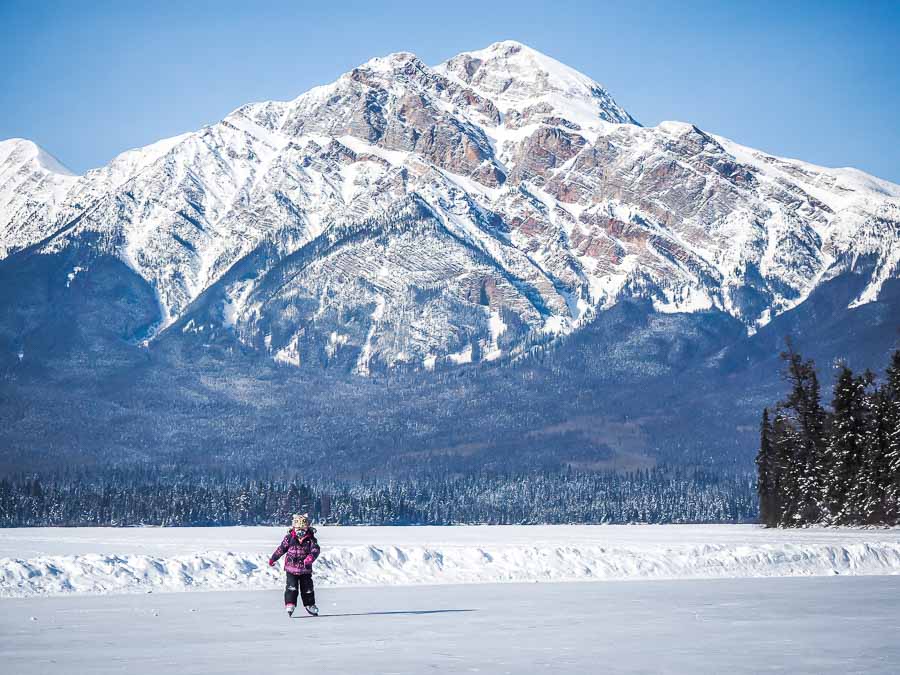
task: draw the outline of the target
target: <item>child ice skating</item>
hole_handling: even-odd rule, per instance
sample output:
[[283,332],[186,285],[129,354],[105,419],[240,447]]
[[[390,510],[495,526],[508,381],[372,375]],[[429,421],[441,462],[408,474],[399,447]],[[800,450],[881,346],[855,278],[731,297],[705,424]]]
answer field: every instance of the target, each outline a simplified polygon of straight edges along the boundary
[[285,607],[289,616],[293,614],[299,595],[307,612],[314,616],[318,616],[318,609],[315,603],[314,587],[312,577],[312,565],[319,555],[320,549],[315,536],[315,529],[310,526],[310,522],[307,514],[294,514],[292,518],[292,527],[269,559],[269,566],[274,566],[276,561],[286,553],[284,568],[286,575],[286,585],[284,597]]

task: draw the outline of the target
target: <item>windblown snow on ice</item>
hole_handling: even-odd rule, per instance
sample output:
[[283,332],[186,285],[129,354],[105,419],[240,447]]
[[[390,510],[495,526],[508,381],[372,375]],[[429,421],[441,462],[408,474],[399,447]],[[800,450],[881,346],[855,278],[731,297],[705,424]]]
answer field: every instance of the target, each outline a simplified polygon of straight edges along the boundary
[[[809,530],[772,532],[753,526],[562,526],[556,527],[366,528],[322,528],[318,535],[324,551],[315,568],[316,583],[322,586],[346,586],[658,579],[731,578],[743,577],[900,574],[900,530]],[[284,533],[281,528],[204,528],[108,530],[59,530],[41,528],[4,531],[0,537],[0,555],[22,550],[26,557],[0,557],[0,597],[81,593],[128,593],[132,592],[277,588],[282,582],[280,567],[270,568],[266,561]],[[115,547],[117,552],[103,552],[105,546]],[[237,550],[224,550],[230,541]]]

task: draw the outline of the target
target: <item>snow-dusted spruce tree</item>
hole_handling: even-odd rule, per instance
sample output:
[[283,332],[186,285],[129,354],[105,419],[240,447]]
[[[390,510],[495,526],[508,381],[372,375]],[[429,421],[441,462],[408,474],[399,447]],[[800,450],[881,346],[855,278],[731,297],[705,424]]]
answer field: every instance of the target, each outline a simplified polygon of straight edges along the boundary
[[862,512],[863,522],[870,524],[888,523],[897,520],[892,506],[894,495],[893,484],[895,475],[892,471],[892,440],[895,436],[898,417],[893,409],[889,383],[885,383],[869,395],[868,400],[870,411],[864,469],[865,478],[862,499]]
[[787,398],[780,406],[794,431],[795,443],[791,453],[790,475],[786,477],[796,485],[792,493],[792,500],[788,505],[789,515],[798,525],[821,521],[824,511],[824,498],[823,483],[826,454],[825,432],[827,416],[821,404],[820,388],[813,360],[804,361],[788,341],[788,350],[781,355],[787,363],[786,377],[791,384],[791,390]]
[[877,414],[879,421],[878,433],[880,446],[884,455],[884,465],[887,469],[887,475],[879,478],[883,481],[884,491],[883,497],[885,522],[892,523],[900,522],[900,349],[893,353],[891,363],[886,370],[886,381],[879,391],[877,402]]
[[869,398],[866,390],[869,383],[867,376],[856,376],[845,363],[841,368],[834,387],[832,423],[828,447],[828,462],[825,480],[826,492],[826,518],[834,524],[855,524],[863,521],[864,503],[866,494],[868,455],[872,449],[870,440],[871,414]]
[[773,421],[769,424],[768,411],[764,411],[759,452],[757,459],[760,520],[768,526],[798,526],[814,522],[850,525],[867,524],[895,524],[900,522],[900,351],[894,352],[884,385],[877,387],[875,376],[870,371],[858,377],[843,364],[834,386],[831,414],[819,405],[818,383],[812,361],[803,361],[790,347],[784,356],[788,363],[787,379],[793,384],[791,394],[775,409]]
[[771,443],[774,450],[773,479],[772,522],[774,526],[792,526],[796,524],[794,505],[798,503],[799,478],[800,472],[797,465],[795,449],[799,446],[797,430],[780,408],[776,408],[772,429]]
[[772,429],[769,419],[769,411],[766,407],[763,412],[760,430],[760,446],[756,461],[757,467],[757,488],[759,499],[759,521],[769,527],[777,525],[778,516],[775,503],[776,491],[775,479],[776,475],[775,466],[775,449],[772,443]]

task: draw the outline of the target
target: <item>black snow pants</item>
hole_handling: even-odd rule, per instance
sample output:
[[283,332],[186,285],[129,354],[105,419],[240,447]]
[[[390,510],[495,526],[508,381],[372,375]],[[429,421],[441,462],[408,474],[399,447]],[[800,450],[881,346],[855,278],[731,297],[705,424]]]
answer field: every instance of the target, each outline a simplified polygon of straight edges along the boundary
[[299,593],[304,607],[315,605],[315,597],[313,580],[311,574],[296,575],[286,571],[286,584],[284,596],[285,605],[297,605],[298,595]]

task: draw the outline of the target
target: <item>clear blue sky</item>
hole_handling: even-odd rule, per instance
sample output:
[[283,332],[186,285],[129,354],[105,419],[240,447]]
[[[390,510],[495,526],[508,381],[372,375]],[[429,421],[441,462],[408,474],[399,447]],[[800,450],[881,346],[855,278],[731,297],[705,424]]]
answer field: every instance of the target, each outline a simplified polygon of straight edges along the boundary
[[578,69],[604,84],[621,105],[647,126],[669,119],[693,122],[702,128],[771,152],[831,166],[853,166],[900,183],[900,2],[599,2],[532,1],[360,2],[348,1],[180,2],[44,2],[0,0],[0,138],[18,136],[33,139],[78,172],[107,163],[116,153],[214,122],[246,101],[292,99],[315,84],[326,83],[375,55],[412,50],[430,65],[501,39],[517,39]]

